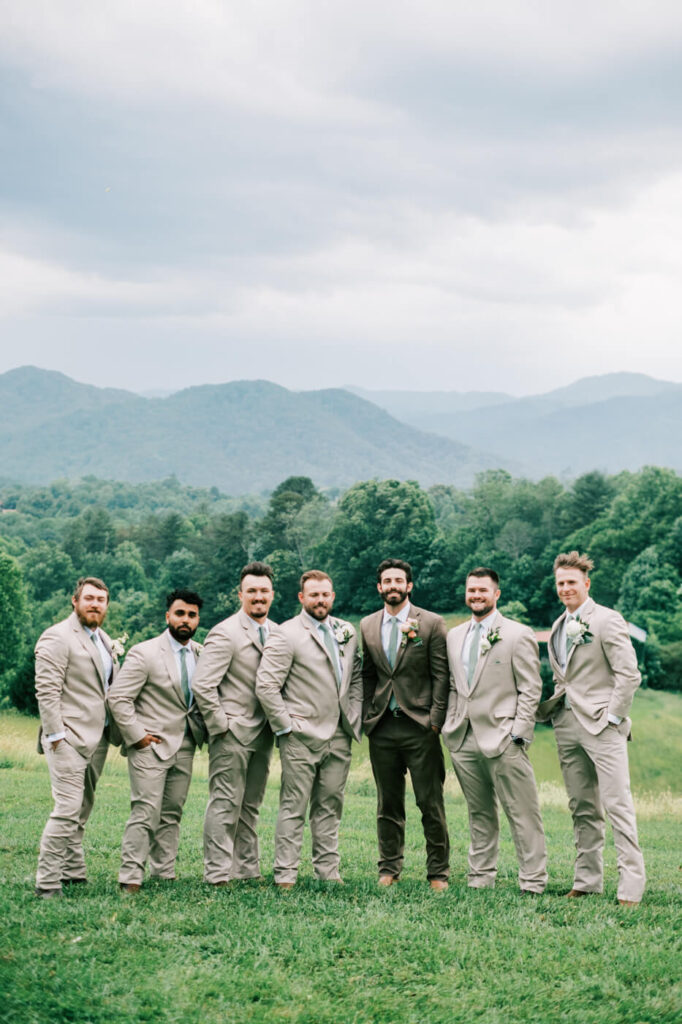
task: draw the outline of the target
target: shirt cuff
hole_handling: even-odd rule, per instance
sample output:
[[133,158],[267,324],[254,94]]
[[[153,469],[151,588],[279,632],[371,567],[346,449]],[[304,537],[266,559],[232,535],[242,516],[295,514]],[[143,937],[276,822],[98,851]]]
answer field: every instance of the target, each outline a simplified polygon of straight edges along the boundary
[[290,726],[289,728],[281,730],[274,734],[278,737],[285,735],[286,735],[292,732],[292,728]]
[[65,739],[65,731],[60,732],[44,736],[47,742],[56,742],[54,741]]
[[608,713],[608,722],[618,726],[623,720],[623,717]]

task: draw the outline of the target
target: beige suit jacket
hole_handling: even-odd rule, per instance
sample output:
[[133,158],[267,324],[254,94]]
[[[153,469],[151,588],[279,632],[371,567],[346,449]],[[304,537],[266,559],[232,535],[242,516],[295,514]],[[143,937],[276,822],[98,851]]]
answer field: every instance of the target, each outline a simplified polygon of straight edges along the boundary
[[341,684],[337,684],[336,672],[322,639],[309,616],[302,612],[280,626],[277,632],[268,637],[256,679],[256,692],[275,734],[290,729],[304,740],[325,741],[331,738],[339,724],[350,737],[359,740],[361,731],[362,686],[361,663],[355,630],[351,624],[333,617],[328,620],[333,629],[347,630],[351,638],[339,646],[342,675]]
[[421,645],[409,640],[399,648],[395,665],[392,669],[382,646],[381,630],[384,608],[362,619],[361,626],[364,657],[363,664],[363,722],[366,734],[370,734],[387,710],[392,692],[403,711],[425,728],[434,727],[440,730],[444,721],[448,702],[449,676],[446,649],[446,626],[441,616],[410,604],[408,618],[415,618],[419,624],[418,633]]
[[[148,733],[160,737],[161,743],[150,744],[156,756],[165,761],[176,753],[181,744],[188,726],[197,744],[201,745],[204,738],[203,724],[194,703],[188,709],[182,689],[178,662],[170,642],[170,636],[167,630],[161,635],[133,646],[128,653],[114,685],[109,691],[107,701],[110,713],[118,725],[126,747],[132,747]],[[190,641],[192,651],[197,660],[201,651],[200,645]]]
[[484,654],[479,656],[470,690],[462,658],[463,647],[470,625],[470,619],[450,630],[447,637],[447,649],[451,680],[447,716],[442,732],[444,742],[450,751],[457,752],[464,740],[469,722],[481,752],[488,757],[498,757],[510,743],[512,735],[521,737],[529,742],[533,739],[535,717],[542,691],[538,645],[532,630],[528,627],[503,616],[497,612],[490,628],[499,630],[500,639]]
[[567,695],[572,709],[580,724],[591,734],[597,735],[607,727],[609,714],[623,718],[622,731],[629,733],[630,721],[628,717],[635,692],[641,682],[636,655],[623,617],[616,611],[600,605],[589,598],[581,614],[581,619],[587,623],[593,638],[589,643],[572,644],[564,670],[562,670],[555,644],[560,626],[566,617],[566,611],[554,623],[549,643],[549,656],[554,675],[555,689],[551,697],[538,707],[538,721],[547,721],[552,717],[561,698]]
[[[66,742],[85,757],[90,757],[99,743],[104,731],[106,718],[104,669],[97,649],[81,624],[76,613],[72,612],[66,619],[45,630],[38,640],[35,650],[35,687],[41,721],[41,728],[38,739],[38,750],[42,753],[41,736],[64,732]],[[101,628],[100,635],[112,658],[113,666],[109,686],[115,678],[118,669],[117,660],[111,650],[111,639]]]
[[[211,737],[230,732],[244,745],[251,743],[267,725],[266,716],[256,696],[255,689],[256,675],[263,652],[257,629],[252,620],[242,610],[217,624],[206,637],[200,663],[197,667],[192,684],[195,698]],[[279,627],[268,619],[269,636],[274,634]]]

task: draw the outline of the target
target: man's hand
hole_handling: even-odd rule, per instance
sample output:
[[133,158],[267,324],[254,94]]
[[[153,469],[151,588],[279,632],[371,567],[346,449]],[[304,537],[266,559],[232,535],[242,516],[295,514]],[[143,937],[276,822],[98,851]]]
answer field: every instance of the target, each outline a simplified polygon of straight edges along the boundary
[[147,733],[144,737],[134,744],[135,749],[143,749],[147,747],[152,743],[159,743],[163,741],[160,738],[154,735]]
[[437,727],[432,725],[431,727],[433,732],[437,735],[440,733],[440,729]]
[[54,751],[56,750],[58,746],[63,740],[63,738],[61,738],[56,740],[52,741],[51,745],[51,749]]

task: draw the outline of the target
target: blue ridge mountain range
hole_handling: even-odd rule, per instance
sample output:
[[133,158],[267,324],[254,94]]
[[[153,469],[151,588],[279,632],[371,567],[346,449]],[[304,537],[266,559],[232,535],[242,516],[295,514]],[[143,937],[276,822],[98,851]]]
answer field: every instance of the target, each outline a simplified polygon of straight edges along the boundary
[[364,391],[350,388],[295,392],[267,381],[243,381],[192,387],[164,396],[146,396],[123,390],[81,384],[60,373],[23,366],[0,375],[0,478],[10,482],[41,483],[87,475],[132,482],[149,481],[174,475],[185,484],[216,487],[230,494],[268,491],[289,475],[307,475],[320,487],[343,487],[371,477],[418,480],[425,487],[439,482],[467,488],[479,471],[498,467],[536,479],[547,474],[570,478],[595,468],[614,473],[652,463],[682,470],[682,386],[637,374],[613,374],[585,379],[543,395],[520,398],[493,392],[454,392]]

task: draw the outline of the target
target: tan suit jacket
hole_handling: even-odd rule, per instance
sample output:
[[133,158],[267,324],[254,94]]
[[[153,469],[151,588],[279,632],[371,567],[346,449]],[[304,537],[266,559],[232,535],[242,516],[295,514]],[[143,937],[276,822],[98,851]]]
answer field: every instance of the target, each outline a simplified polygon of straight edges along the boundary
[[350,738],[359,740],[361,731],[362,687],[361,664],[355,630],[351,624],[330,616],[328,621],[334,630],[340,627],[348,630],[350,637],[347,643],[339,645],[342,678],[339,686],[334,666],[318,631],[308,615],[303,612],[282,624],[277,632],[268,637],[256,679],[256,693],[275,733],[291,729],[299,738],[317,741],[330,739],[340,724]]
[[382,646],[381,631],[384,608],[362,619],[361,626],[364,656],[363,665],[363,721],[365,732],[369,735],[379,722],[389,706],[390,697],[393,692],[400,707],[404,712],[425,728],[431,726],[441,730],[446,714],[449,688],[449,677],[446,648],[446,626],[441,616],[410,604],[408,617],[416,619],[419,623],[418,636],[422,642],[420,646],[409,640],[399,648],[395,666],[391,668]]
[[[257,629],[252,620],[242,610],[217,624],[206,637],[201,659],[194,676],[192,686],[196,701],[211,737],[231,732],[244,746],[250,743],[266,728],[267,718],[255,694],[255,679],[263,652]],[[273,635],[278,629],[276,624],[268,620],[269,635]]]
[[[41,736],[64,732],[67,743],[86,758],[90,758],[104,734],[106,714],[104,669],[97,649],[81,624],[76,613],[72,612],[67,618],[44,631],[36,644],[35,687],[41,721],[41,728],[38,739],[38,750],[42,753]],[[108,635],[100,628],[101,639],[112,657],[113,666],[109,684],[113,682],[118,669],[117,660],[111,651],[111,641]],[[113,734],[110,741],[117,742]]]
[[462,658],[463,647],[470,625],[470,619],[450,630],[447,637],[447,649],[451,680],[450,696],[446,720],[442,732],[444,742],[450,751],[457,752],[464,740],[469,722],[481,752],[487,757],[497,757],[507,748],[513,735],[532,742],[536,713],[542,690],[538,645],[532,630],[528,627],[498,614],[493,617],[491,629],[499,629],[500,639],[484,654],[479,656],[470,690]]
[[549,656],[554,675],[555,689],[551,697],[538,707],[538,721],[548,721],[555,712],[560,701],[566,693],[577,721],[592,735],[597,735],[607,728],[609,714],[623,718],[619,730],[627,734],[630,730],[629,714],[635,692],[641,681],[636,656],[623,617],[617,612],[588,599],[581,614],[582,621],[586,622],[593,637],[590,643],[572,644],[564,671],[561,666],[555,645],[560,627],[566,616],[566,611],[554,622],[549,643]]
[[[195,704],[188,709],[182,689],[178,661],[171,645],[167,629],[161,635],[133,646],[128,653],[114,685],[109,692],[107,701],[110,712],[119,727],[125,747],[132,747],[148,733],[160,738],[162,742],[151,744],[154,754],[162,760],[167,760],[179,750],[188,726],[196,743],[200,746],[204,739],[203,723]],[[202,647],[190,639],[191,650],[198,660]]]

